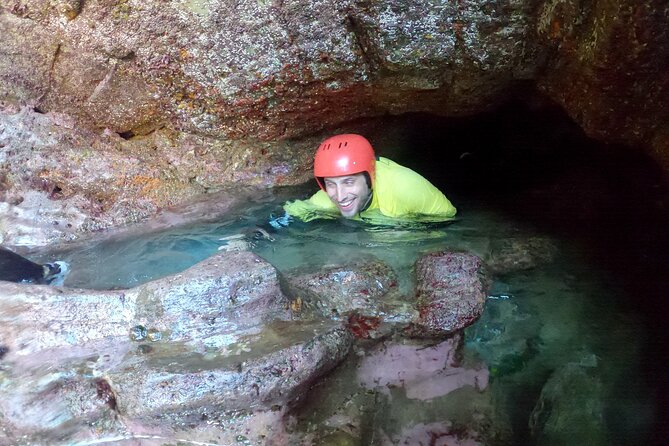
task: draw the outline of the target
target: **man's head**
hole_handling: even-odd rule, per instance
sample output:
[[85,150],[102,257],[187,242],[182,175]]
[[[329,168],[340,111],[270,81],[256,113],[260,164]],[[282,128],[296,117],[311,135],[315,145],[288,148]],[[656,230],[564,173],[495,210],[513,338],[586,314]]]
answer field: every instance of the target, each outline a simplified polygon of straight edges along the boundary
[[348,218],[352,218],[365,208],[371,197],[371,190],[368,184],[366,172],[357,174],[333,177],[324,177],[323,182],[325,186],[325,191],[344,217]]
[[344,217],[350,218],[354,216],[366,206],[370,198],[375,179],[375,155],[371,144],[362,136],[355,134],[341,134],[326,139],[319,147],[316,153],[314,163],[314,175],[319,185],[337,206]]

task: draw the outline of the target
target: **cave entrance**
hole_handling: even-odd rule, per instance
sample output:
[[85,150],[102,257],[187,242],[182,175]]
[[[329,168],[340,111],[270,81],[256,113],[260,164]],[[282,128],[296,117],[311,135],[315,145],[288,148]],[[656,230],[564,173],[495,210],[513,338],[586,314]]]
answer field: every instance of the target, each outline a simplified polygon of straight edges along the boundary
[[471,208],[482,207],[494,210],[560,239],[578,245],[595,267],[606,269],[616,286],[625,291],[608,304],[643,319],[647,332],[635,334],[643,341],[643,362],[632,366],[639,368],[637,377],[648,382],[658,396],[656,438],[665,438],[663,420],[669,419],[666,409],[669,377],[663,367],[669,342],[665,327],[669,312],[666,296],[669,284],[669,208],[666,173],[642,148],[605,143],[591,138],[558,106],[532,106],[525,102],[510,102],[493,111],[469,117],[448,118],[427,114],[410,114],[386,119],[383,127],[390,129],[377,137],[382,147],[394,147],[387,156],[421,173],[447,194],[463,215]]

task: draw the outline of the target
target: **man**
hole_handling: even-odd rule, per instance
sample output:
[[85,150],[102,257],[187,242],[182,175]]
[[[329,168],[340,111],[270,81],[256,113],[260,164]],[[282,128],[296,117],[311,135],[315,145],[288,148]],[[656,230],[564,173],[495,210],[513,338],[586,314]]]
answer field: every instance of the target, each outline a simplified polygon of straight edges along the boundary
[[368,140],[358,134],[342,134],[328,138],[319,147],[314,158],[314,175],[321,189],[308,199],[289,202],[284,205],[287,217],[294,217],[306,222],[320,218],[335,218],[341,216],[350,219],[384,223],[396,221],[417,221],[438,222],[452,220],[456,213],[456,209],[440,191],[421,175],[388,159],[382,157],[376,158],[372,147]]

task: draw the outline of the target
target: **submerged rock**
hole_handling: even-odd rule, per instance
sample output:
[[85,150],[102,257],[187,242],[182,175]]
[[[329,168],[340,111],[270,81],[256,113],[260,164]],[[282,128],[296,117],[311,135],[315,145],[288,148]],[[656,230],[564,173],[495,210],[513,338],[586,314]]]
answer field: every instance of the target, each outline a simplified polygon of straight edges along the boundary
[[555,258],[558,249],[554,243],[549,239],[545,237],[530,236],[528,237],[517,237],[501,238],[493,240],[490,247],[490,254],[486,260],[486,265],[491,272],[498,274],[507,274],[532,269],[539,265],[551,262]]
[[[402,331],[415,315],[412,298],[401,296],[394,270],[377,259],[361,259],[348,265],[328,266],[317,272],[288,274],[280,280],[277,270],[255,254],[245,251],[217,254],[180,273],[125,290],[98,291],[0,282],[0,337],[3,341],[0,375],[0,442],[14,443],[20,437],[28,444],[47,444],[56,436],[65,442],[88,441],[156,441],[183,438],[218,439],[225,444],[243,439],[261,444],[300,444],[314,439],[311,433],[284,426],[295,410],[307,399],[313,385],[342,362],[354,345],[361,361],[358,375],[359,395],[384,393],[402,388],[408,401],[441,400],[469,389],[478,395],[487,385],[487,369],[461,365],[456,355],[462,336],[458,334],[435,346],[401,340]],[[434,302],[449,315],[454,311],[458,323],[472,319],[478,306],[466,314],[462,313],[483,290],[479,259],[467,254],[443,252],[427,255],[418,262],[419,310]],[[434,310],[435,323],[425,311],[411,324],[412,335],[440,337],[458,330],[456,323]],[[477,438],[455,434],[460,425],[444,424],[423,429],[406,421],[407,433],[386,425],[377,432],[392,438],[420,438],[426,432],[437,432],[454,441]],[[346,424],[317,437],[367,441],[362,418],[355,422],[361,429],[346,431]],[[466,426],[478,426],[480,415],[473,405]],[[364,417],[364,413],[340,412],[342,417]],[[354,343],[356,337],[370,340]],[[373,403],[366,411],[377,411]]]
[[428,254],[418,260],[415,267],[417,285],[416,289],[417,307],[419,315],[407,329],[407,333],[412,336],[423,337],[444,337],[470,325],[482,314],[488,292],[489,283],[484,274],[482,260],[473,254],[446,251]]
[[611,443],[604,418],[605,412],[603,397],[603,386],[596,374],[596,368],[584,366],[578,363],[570,363],[554,372],[544,386],[539,399],[530,417],[529,425],[535,444],[540,445],[568,444],[607,445]]

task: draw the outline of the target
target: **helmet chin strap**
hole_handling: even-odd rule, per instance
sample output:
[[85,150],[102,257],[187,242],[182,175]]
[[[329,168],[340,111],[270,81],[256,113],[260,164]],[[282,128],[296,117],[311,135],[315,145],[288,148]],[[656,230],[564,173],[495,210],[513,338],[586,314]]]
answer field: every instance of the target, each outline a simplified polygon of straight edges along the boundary
[[367,199],[365,203],[361,208],[358,213],[358,215],[362,212],[366,210],[369,206],[370,205],[372,200],[373,190],[370,189],[370,192]]

